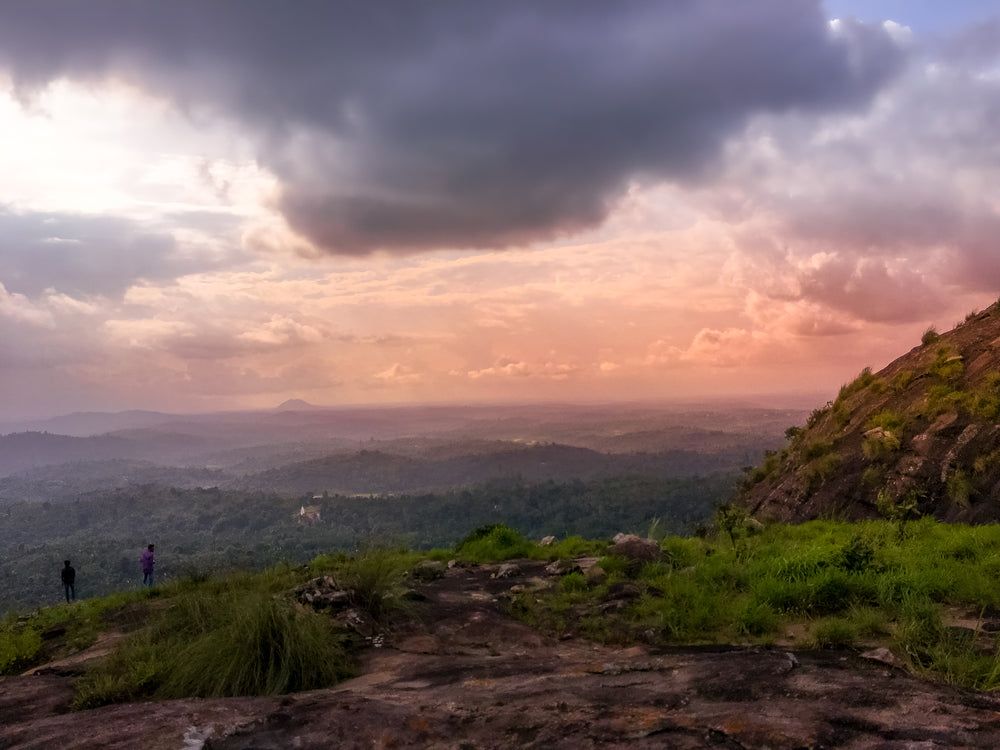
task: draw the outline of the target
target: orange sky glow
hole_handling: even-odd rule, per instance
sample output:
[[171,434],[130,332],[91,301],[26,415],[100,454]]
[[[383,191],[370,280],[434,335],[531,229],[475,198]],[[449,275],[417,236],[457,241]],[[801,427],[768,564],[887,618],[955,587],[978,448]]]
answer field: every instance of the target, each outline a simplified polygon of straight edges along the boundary
[[[158,49],[154,31],[121,24],[122,55],[94,65],[86,54],[43,63],[0,36],[0,366],[0,419],[50,415],[77,410],[201,411],[272,407],[292,397],[323,405],[424,402],[760,399],[797,406],[826,400],[865,366],[880,368],[913,346],[930,324],[942,331],[996,300],[1000,281],[1000,153],[995,143],[1000,107],[1000,15],[982,3],[982,16],[933,29],[893,16],[859,20],[818,2],[768,1],[753,16],[730,18],[710,0],[682,18],[623,2],[612,19],[574,20],[574,32],[557,35],[559,17],[524,16],[491,18],[465,69],[446,59],[456,41],[478,33],[477,18],[465,19],[406,50],[368,63],[364,89],[326,74],[344,61],[318,58],[311,69],[324,96],[342,96],[336,110],[317,112],[317,90],[268,90],[266,65],[234,42],[204,51],[198,76]],[[539,70],[577,70],[589,36],[611,23],[636,57],[615,71],[599,63],[565,94],[552,80],[536,93],[509,44],[538,34],[553,39],[524,57]],[[788,55],[813,53],[785,47],[771,64],[770,33],[786,40],[811,35],[828,49],[802,63],[810,78],[785,80]],[[678,25],[714,41],[729,39],[735,53],[661,52],[661,37]],[[61,40],[25,7],[0,11],[0,23],[55,49]],[[105,49],[105,26],[80,31],[80,49]],[[240,64],[260,85],[263,104],[241,89]],[[274,49],[275,71],[298,62]]]

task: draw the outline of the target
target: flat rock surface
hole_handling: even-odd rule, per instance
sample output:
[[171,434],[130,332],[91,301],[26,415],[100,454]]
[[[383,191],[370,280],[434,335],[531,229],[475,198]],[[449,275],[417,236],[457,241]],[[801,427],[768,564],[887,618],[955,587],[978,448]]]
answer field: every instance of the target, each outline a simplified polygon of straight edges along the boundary
[[358,748],[567,748],[788,748],[1000,748],[1000,697],[958,690],[912,676],[891,666],[844,651],[794,651],[724,646],[666,649],[602,647],[577,639],[557,641],[540,635],[503,614],[494,597],[514,584],[527,585],[544,573],[544,563],[523,562],[517,578],[494,579],[495,567],[457,568],[422,589],[428,598],[420,621],[390,635],[384,647],[366,651],[361,676],[330,689],[279,697],[168,701],[114,706],[69,714],[73,676],[45,672],[0,680],[0,748],[111,748],[239,750]]

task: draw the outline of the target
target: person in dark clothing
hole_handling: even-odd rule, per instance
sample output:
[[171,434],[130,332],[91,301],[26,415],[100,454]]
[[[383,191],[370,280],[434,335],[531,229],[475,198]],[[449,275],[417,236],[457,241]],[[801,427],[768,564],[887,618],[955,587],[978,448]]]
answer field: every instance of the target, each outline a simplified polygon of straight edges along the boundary
[[144,551],[141,557],[141,564],[143,575],[143,585],[152,586],[153,584],[154,556],[154,544],[149,544],[146,551]]
[[71,565],[70,560],[64,560],[64,567],[61,571],[61,579],[64,586],[65,595],[67,603],[75,599],[75,570]]

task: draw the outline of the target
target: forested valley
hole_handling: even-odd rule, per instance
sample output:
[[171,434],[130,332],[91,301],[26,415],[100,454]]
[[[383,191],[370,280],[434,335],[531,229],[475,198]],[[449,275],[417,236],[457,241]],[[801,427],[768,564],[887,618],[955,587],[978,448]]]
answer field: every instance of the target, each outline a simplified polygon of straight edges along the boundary
[[690,533],[711,518],[714,508],[730,499],[743,467],[758,463],[765,451],[785,444],[784,430],[804,416],[792,410],[545,406],[537,407],[350,409],[283,411],[179,417],[155,414],[73,415],[0,436],[0,613],[58,601],[62,593],[58,572],[67,558],[77,570],[77,596],[89,598],[140,585],[139,556],[148,543],[155,543],[157,582],[239,570],[253,571],[284,562],[300,564],[319,554],[395,545],[421,550],[452,545],[482,524],[504,523],[531,537],[609,537],[619,532]]
[[[530,484],[495,482],[468,489],[415,495],[367,496],[283,497],[269,493],[140,486],[55,502],[15,503],[0,507],[0,612],[57,601],[63,593],[58,578],[63,559],[71,559],[77,571],[77,596],[98,596],[140,584],[139,555],[148,543],[156,543],[156,573],[161,581],[184,576],[198,577],[235,570],[259,570],[281,560],[299,564],[331,550],[355,551],[366,546],[408,546],[419,550],[451,545],[472,529],[487,523],[506,523],[537,539],[549,535],[600,538],[622,531],[647,533],[653,524],[663,533],[686,533],[695,530],[731,492],[737,475],[724,472],[704,477],[653,479],[640,477]],[[302,515],[304,507],[317,519]]]

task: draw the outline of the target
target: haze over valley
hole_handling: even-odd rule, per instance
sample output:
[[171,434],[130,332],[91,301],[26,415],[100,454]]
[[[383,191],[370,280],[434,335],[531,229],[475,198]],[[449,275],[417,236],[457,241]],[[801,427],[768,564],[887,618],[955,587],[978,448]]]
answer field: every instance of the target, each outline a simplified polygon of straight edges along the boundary
[[[708,521],[715,506],[728,499],[742,468],[759,462],[764,451],[781,446],[786,426],[803,420],[805,411],[727,405],[562,405],[366,408],[320,408],[295,402],[269,411],[191,415],[145,413],[77,414],[19,426],[34,429],[0,435],[0,510],[5,520],[0,536],[0,573],[19,583],[8,588],[4,606],[46,601],[45,573],[67,554],[80,561],[89,579],[83,590],[94,594],[134,583],[134,551],[155,537],[166,577],[242,563],[252,567],[375,543],[408,543],[422,548],[451,545],[480,523],[507,522],[535,535],[612,534],[624,528],[640,532],[654,522],[680,533]],[[318,510],[319,519],[305,520],[299,515],[305,505]]]

